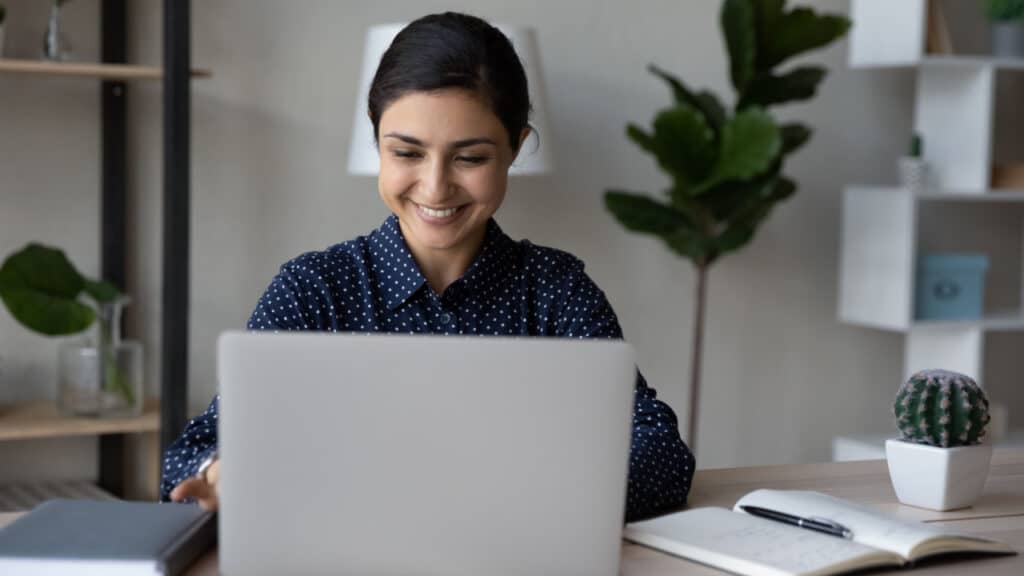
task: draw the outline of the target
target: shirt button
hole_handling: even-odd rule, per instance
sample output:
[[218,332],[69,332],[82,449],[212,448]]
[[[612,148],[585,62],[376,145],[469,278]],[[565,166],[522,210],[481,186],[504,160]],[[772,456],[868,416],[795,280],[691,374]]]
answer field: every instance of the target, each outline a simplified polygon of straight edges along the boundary
[[442,313],[438,319],[442,322],[440,323],[446,324],[450,323],[452,318],[450,313]]

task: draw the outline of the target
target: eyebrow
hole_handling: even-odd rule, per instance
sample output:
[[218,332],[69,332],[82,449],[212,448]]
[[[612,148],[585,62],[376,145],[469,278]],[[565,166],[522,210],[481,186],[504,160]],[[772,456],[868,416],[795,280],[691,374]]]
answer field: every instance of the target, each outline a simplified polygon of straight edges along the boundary
[[[451,144],[451,148],[457,149],[464,148],[480,144],[488,144],[497,147],[497,143],[492,139],[484,137],[478,137],[476,138],[470,138],[456,141]],[[392,132],[384,135],[384,138],[394,138],[411,145],[426,147],[422,141],[415,137],[395,132]]]

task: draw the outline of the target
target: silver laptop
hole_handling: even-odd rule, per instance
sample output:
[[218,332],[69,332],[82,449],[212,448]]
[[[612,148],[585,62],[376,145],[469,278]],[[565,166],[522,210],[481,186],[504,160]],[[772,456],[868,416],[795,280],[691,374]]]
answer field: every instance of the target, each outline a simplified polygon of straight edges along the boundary
[[633,348],[622,341],[305,333],[225,333],[219,340],[218,365],[221,394],[219,429],[222,458],[219,525],[220,572],[228,575],[275,574],[613,575],[618,573],[628,462],[635,369]]

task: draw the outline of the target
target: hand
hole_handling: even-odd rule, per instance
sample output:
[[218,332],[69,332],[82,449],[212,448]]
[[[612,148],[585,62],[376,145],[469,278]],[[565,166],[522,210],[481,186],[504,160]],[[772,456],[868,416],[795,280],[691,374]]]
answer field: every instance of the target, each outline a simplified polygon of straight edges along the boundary
[[197,500],[202,509],[208,511],[215,511],[218,507],[217,485],[219,478],[219,468],[220,460],[216,460],[206,471],[206,480],[195,477],[190,478],[182,482],[174,488],[170,494],[171,500],[177,502],[190,498]]

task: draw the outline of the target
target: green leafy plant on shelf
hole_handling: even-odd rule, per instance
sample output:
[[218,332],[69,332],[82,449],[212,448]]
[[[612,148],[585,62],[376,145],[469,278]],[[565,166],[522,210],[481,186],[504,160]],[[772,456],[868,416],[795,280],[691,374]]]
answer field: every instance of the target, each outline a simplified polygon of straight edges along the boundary
[[783,174],[786,159],[811,139],[811,128],[798,122],[780,124],[767,112],[769,107],[812,98],[826,74],[825,67],[804,64],[779,72],[780,65],[803,53],[829,45],[848,31],[851,21],[840,15],[820,14],[808,8],[786,9],[785,0],[724,0],[720,14],[720,22],[729,56],[731,81],[736,93],[732,108],[728,110],[720,97],[707,90],[694,90],[680,79],[651,64],[649,71],[668,84],[674,98],[670,106],[656,113],[649,130],[630,123],[626,131],[629,138],[654,158],[673,183],[660,198],[618,190],[607,191],[604,198],[606,207],[627,230],[658,237],[676,254],[692,261],[697,273],[696,316],[694,327],[688,442],[696,450],[697,412],[700,395],[700,372],[708,269],[721,257],[746,245],[777,204],[793,196],[798,184]]
[[987,11],[990,20],[998,22],[1015,22],[1024,24],[1024,0],[988,0]]
[[[119,314],[106,312],[124,304],[127,300],[116,287],[108,282],[90,279],[80,274],[60,249],[32,243],[7,258],[0,267],[0,298],[14,318],[29,330],[47,336],[60,336],[77,334],[86,330],[99,320],[99,340],[96,347],[102,351],[101,373],[104,391],[120,395],[128,405],[135,404],[135,392],[125,376],[118,368],[113,354],[120,327],[115,325]],[[82,298],[88,298],[92,303],[83,302]]]

